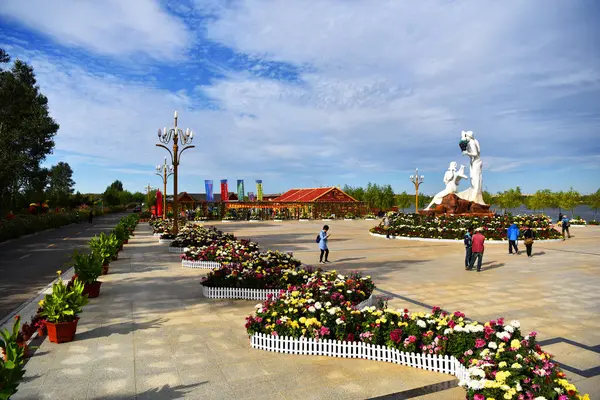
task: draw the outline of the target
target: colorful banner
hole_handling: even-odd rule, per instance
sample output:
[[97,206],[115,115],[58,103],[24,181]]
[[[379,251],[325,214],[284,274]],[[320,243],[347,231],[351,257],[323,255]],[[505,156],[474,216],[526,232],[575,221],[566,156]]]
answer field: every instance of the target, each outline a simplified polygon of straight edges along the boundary
[[263,199],[263,195],[262,180],[256,180],[257,194],[257,199],[258,201],[262,201]]
[[205,180],[205,184],[206,200],[208,202],[214,202],[213,185],[213,181],[211,180]]
[[224,202],[228,202],[228,186],[227,179],[223,179],[225,180],[221,180],[221,201]]
[[252,202],[256,200],[255,196],[253,192],[249,192],[248,194],[248,198],[250,202]]
[[237,189],[238,201],[244,201],[245,194],[244,187],[244,181],[242,180],[237,180]]

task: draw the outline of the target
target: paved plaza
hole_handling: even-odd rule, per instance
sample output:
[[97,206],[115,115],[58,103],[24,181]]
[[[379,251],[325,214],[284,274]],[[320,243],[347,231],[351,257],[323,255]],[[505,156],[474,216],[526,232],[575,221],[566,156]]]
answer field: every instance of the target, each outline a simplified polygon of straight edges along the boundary
[[[208,271],[182,268],[177,255],[168,253],[166,245],[159,245],[146,224],[141,224],[118,260],[111,264],[110,274],[101,278],[104,283],[100,297],[92,300],[82,313],[75,342],[57,345],[44,340],[26,366],[26,376],[14,399],[302,399],[356,399],[375,398],[464,399],[464,391],[452,376],[374,361],[280,354],[250,349],[243,319],[251,313],[256,302],[237,300],[214,300],[203,298],[199,279]],[[331,228],[329,268],[344,272],[359,270],[372,276],[380,294],[388,296],[390,306],[419,311],[438,305],[449,311],[459,310],[480,321],[501,317],[520,320],[524,331],[536,330],[545,349],[554,354],[571,380],[593,399],[600,396],[600,282],[600,227],[572,228],[573,238],[565,242],[535,243],[533,258],[508,254],[507,245],[487,245],[482,272],[464,271],[463,244],[389,240],[369,235],[368,230],[375,221],[328,221]],[[318,258],[314,237],[324,222],[238,222],[216,225],[241,237],[257,241],[263,249],[290,251],[306,264],[317,264]]]

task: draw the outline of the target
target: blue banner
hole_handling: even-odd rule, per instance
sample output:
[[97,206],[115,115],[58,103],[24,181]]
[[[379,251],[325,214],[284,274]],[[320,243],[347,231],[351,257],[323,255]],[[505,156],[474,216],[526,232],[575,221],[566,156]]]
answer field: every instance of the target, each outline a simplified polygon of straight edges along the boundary
[[206,202],[214,202],[213,185],[213,181],[211,180],[205,180]]

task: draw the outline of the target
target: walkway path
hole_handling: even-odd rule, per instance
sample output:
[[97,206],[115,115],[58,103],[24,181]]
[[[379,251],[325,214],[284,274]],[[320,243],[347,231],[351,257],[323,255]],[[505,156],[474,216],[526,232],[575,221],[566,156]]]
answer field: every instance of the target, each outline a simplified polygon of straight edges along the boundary
[[24,302],[36,294],[55,278],[56,270],[65,270],[64,264],[70,261],[70,256],[74,249],[87,247],[87,243],[91,237],[103,231],[110,231],[125,213],[117,213],[95,218],[91,225],[86,221],[79,224],[73,224],[6,242],[0,243],[0,322]]
[[[117,261],[111,264],[110,274],[105,276],[100,298],[90,300],[81,317],[75,342],[57,345],[45,340],[27,364],[25,379],[14,399],[181,399],[324,399],[362,399],[396,393],[404,393],[401,398],[413,398],[438,388],[455,386],[456,380],[451,376],[379,362],[277,354],[250,348],[244,326],[244,318],[251,313],[256,302],[237,300],[210,300],[202,297],[199,280],[207,271],[182,268],[178,256],[167,253],[166,245],[159,245],[144,223]],[[422,398],[451,399],[464,397],[464,389],[454,388]]]

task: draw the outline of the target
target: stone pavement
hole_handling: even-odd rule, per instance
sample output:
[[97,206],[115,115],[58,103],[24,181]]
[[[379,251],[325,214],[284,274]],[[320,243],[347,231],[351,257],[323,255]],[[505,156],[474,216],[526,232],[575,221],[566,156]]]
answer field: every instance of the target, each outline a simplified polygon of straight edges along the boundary
[[[81,316],[75,342],[54,344],[44,340],[26,366],[26,376],[13,399],[231,399],[361,399],[405,392],[411,398],[439,387],[455,386],[456,381],[452,376],[379,362],[306,356],[293,356],[251,349],[244,327],[244,318],[252,312],[256,302],[237,300],[211,300],[202,297],[199,280],[207,271],[182,268],[177,255],[167,253],[167,245],[159,245],[144,223],[117,260],[111,264],[110,274],[102,277],[103,284],[99,298],[91,299]],[[464,397],[464,390],[455,387],[425,398],[451,399]]]

